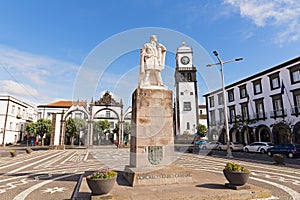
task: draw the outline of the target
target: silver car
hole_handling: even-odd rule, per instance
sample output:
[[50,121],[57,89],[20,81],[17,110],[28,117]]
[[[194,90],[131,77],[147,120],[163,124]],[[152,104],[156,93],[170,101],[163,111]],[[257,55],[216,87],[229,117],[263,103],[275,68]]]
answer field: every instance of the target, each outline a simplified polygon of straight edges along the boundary
[[[230,142],[230,149],[234,151],[242,151],[243,149],[243,144],[236,142]],[[223,144],[222,144],[218,146],[218,150],[227,150],[227,143]]]
[[218,149],[218,147],[221,143],[216,141],[213,141],[209,142],[205,144],[202,145],[202,149],[207,149],[211,150],[214,149]]
[[266,150],[274,146],[274,144],[270,142],[255,142],[253,143],[252,143],[248,145],[244,146],[243,150],[246,152],[253,152],[262,153],[264,154],[268,151]]

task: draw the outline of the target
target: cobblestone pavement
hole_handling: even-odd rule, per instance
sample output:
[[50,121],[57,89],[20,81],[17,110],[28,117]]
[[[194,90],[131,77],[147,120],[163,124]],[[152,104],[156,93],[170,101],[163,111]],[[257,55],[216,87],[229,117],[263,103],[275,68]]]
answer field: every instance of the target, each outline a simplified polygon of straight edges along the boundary
[[[34,151],[30,154],[20,152],[16,157],[2,156],[0,160],[0,199],[8,200],[12,199],[16,200],[45,199],[71,199],[74,189],[81,174],[87,171],[92,171],[102,167],[109,167],[116,170],[123,170],[125,166],[129,164],[129,149],[118,149],[113,146],[104,148],[84,149],[60,150],[46,150]],[[277,166],[270,163],[264,163],[262,164],[237,160],[237,161],[252,170],[250,183],[265,188],[270,189],[275,199],[291,199],[300,200],[300,175],[299,177],[300,170],[295,166]],[[201,171],[206,171],[221,174],[225,164],[229,160],[224,158],[210,156],[205,157],[195,154],[179,154],[175,164],[190,168]]]
[[205,157],[194,154],[185,154],[177,160],[176,163],[183,166],[197,170],[202,171],[207,171],[217,173],[221,173],[226,163],[230,160],[238,163],[243,165],[251,170],[251,174],[249,183],[258,186],[271,190],[274,197],[274,199],[282,199],[286,200],[290,199],[299,200],[300,198],[300,166],[290,165],[276,165],[272,162],[265,162],[261,164],[248,161],[237,160],[233,158],[227,159],[228,158],[213,157],[209,156]]

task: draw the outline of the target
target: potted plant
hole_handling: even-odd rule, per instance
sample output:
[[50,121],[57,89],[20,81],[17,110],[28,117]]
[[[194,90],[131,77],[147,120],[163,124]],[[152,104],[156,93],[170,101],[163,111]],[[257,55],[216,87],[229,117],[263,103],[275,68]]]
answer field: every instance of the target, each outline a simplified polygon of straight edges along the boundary
[[17,154],[16,150],[12,149],[10,150],[9,151],[9,152],[11,156],[11,157],[15,157]]
[[229,183],[232,185],[237,186],[241,186],[245,184],[248,180],[249,179],[250,171],[246,168],[240,165],[233,162],[228,162],[225,167],[223,171],[224,175]]
[[88,186],[92,192],[93,195],[100,195],[109,193],[110,191],[113,187],[116,181],[117,176],[117,172],[106,168],[107,169],[102,169],[103,168],[100,169],[91,175],[87,176],[87,178],[86,178]]
[[285,155],[281,154],[275,154],[274,153],[273,158],[276,164],[284,164],[285,159]]

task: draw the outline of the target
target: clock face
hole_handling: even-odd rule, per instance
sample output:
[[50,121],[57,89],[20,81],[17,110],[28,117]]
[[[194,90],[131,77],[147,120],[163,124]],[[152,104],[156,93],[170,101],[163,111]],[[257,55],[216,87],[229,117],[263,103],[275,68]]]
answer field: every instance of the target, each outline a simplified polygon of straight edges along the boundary
[[185,65],[187,65],[190,61],[189,57],[185,56],[184,55],[181,59],[181,63]]

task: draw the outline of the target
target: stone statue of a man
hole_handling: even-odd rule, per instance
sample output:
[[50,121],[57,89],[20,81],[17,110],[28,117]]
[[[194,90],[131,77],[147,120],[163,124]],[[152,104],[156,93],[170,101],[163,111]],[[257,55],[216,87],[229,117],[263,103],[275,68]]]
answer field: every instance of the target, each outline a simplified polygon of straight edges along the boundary
[[165,62],[166,48],[161,44],[157,43],[157,39],[156,35],[151,35],[149,43],[144,44],[140,54],[140,64],[139,83],[139,87],[142,88],[166,88],[163,84],[160,71],[165,68],[164,67]]

